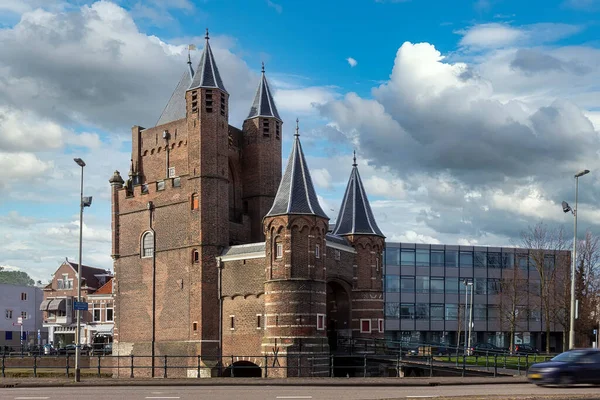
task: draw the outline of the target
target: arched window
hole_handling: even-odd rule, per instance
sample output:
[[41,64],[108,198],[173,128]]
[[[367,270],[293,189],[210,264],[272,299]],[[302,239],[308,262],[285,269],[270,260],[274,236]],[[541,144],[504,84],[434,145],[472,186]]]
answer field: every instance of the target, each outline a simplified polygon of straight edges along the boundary
[[283,245],[279,236],[277,238],[276,236],[274,250],[276,260],[277,259],[281,259],[283,256]]
[[198,195],[197,193],[193,193],[191,199],[191,206],[192,210],[198,210],[199,208],[199,204]]
[[142,240],[142,258],[152,257],[154,252],[154,242],[153,233],[151,232],[147,232],[143,235]]
[[199,263],[200,259],[200,255],[198,250],[193,250],[192,255],[192,259],[193,263]]

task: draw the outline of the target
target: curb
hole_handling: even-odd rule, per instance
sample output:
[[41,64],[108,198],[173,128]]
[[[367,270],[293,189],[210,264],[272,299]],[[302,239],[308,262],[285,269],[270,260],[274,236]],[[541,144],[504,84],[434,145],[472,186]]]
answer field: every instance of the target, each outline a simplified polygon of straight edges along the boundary
[[327,387],[350,387],[354,386],[369,387],[415,387],[438,386],[465,386],[501,384],[505,385],[520,384],[528,384],[528,380],[509,380],[497,379],[489,380],[464,381],[460,379],[454,380],[426,380],[418,381],[414,380],[402,382],[392,381],[375,381],[339,378],[324,380],[296,380],[292,379],[280,380],[273,380],[256,378],[249,380],[238,380],[232,381],[233,377],[223,380],[202,382],[185,380],[156,378],[156,380],[143,380],[135,381],[115,379],[105,383],[97,381],[84,381],[77,383],[72,381],[54,382],[5,382],[0,381],[0,388],[31,388],[54,387],[77,387],[136,386],[230,386],[298,386]]

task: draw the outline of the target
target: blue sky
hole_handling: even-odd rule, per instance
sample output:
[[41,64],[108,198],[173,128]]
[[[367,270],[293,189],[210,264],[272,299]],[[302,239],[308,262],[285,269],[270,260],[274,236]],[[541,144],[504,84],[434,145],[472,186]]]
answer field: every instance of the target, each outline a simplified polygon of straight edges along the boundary
[[570,233],[571,219],[560,212],[561,200],[573,201],[573,173],[585,167],[593,171],[580,184],[580,231],[599,228],[600,174],[593,175],[598,162],[600,114],[599,0],[522,1],[496,0],[433,1],[411,0],[312,1],[152,0],[76,1],[64,0],[4,0],[0,5],[0,166],[4,173],[0,181],[0,266],[24,270],[45,281],[64,257],[77,258],[79,170],[72,160],[76,155],[87,160],[85,194],[94,196],[94,206],[86,210],[84,230],[85,262],[110,269],[110,211],[108,179],[116,168],[125,175],[129,168],[131,125],[153,126],[185,67],[188,43],[199,45],[192,57],[196,63],[203,45],[204,28],[210,28],[212,49],[230,95],[231,124],[240,126],[250,106],[258,80],[261,60],[265,62],[267,73],[284,125],[284,161],[287,157],[296,117],[300,117],[303,146],[323,208],[334,222],[350,171],[352,149],[358,152],[359,167],[380,226],[389,240],[470,245],[509,245],[518,243],[519,232],[540,221]]

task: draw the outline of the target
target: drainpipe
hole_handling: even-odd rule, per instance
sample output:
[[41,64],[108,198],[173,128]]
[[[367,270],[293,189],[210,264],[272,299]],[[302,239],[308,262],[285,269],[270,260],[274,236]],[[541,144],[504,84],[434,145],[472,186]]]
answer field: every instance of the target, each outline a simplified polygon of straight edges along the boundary
[[218,268],[219,272],[218,277],[218,286],[219,308],[219,325],[218,329],[219,351],[219,362],[223,363],[222,362],[223,353],[222,344],[222,334],[223,314],[223,310],[222,287],[222,269],[223,265],[221,257],[217,257]]
[[155,350],[156,328],[156,234],[153,228],[153,213],[154,209],[153,204],[150,200],[147,204],[147,208],[149,211],[149,226],[152,233],[153,241],[152,271],[152,326],[151,349],[151,377],[155,377]]

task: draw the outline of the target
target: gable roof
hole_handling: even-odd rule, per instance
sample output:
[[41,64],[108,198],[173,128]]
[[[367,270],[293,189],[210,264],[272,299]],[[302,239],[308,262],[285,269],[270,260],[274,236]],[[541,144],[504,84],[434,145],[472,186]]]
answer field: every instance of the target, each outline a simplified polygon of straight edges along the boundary
[[312,181],[311,177],[302,149],[297,126],[291,153],[289,157],[287,165],[281,181],[272,207],[266,216],[272,216],[290,214],[301,214],[316,215],[324,218],[329,219],[320,206]]
[[[97,288],[100,286],[100,282],[97,276],[103,275],[108,276],[112,278],[112,273],[104,269],[93,267],[87,266],[82,264],[81,278],[82,280],[82,287],[84,286],[83,281],[85,279],[85,286],[92,288]],[[66,260],[65,262],[69,264],[74,271],[77,272],[79,267],[78,263],[76,263]]]
[[113,280],[111,277],[106,283],[93,293],[93,295],[100,295],[109,294],[109,295],[113,293],[113,288],[112,290],[113,283],[112,285]]
[[281,120],[272,95],[265,75],[264,64],[263,65],[260,81],[249,113],[247,119],[258,117],[270,117],[275,118],[281,121]]
[[205,37],[206,41],[200,61],[196,69],[196,72],[190,85],[188,90],[199,88],[217,88],[227,93],[219,73],[209,42],[208,29]]
[[345,193],[336,223],[336,225],[332,232],[335,235],[349,235],[353,234],[374,235],[385,237],[377,225],[370,206],[357,166],[355,156],[352,170]]

